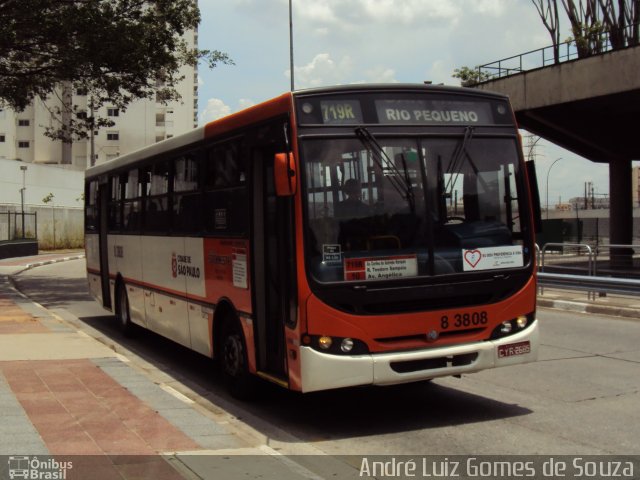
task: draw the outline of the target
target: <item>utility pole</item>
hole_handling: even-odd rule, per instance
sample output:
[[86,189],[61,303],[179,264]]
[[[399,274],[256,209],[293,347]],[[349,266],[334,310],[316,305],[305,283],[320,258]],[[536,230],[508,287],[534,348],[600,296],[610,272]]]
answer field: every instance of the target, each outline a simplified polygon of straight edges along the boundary
[[95,130],[94,121],[95,123],[94,114],[94,110],[93,95],[90,98],[90,106],[89,104],[90,112],[90,119],[91,117],[90,126],[91,129],[90,134],[90,157],[89,166],[91,167],[95,165]]
[[24,209],[25,205],[26,181],[26,174],[27,166],[21,164],[20,169],[22,172],[22,188],[20,189],[21,195],[21,215],[22,235],[22,239],[25,239],[25,213]]

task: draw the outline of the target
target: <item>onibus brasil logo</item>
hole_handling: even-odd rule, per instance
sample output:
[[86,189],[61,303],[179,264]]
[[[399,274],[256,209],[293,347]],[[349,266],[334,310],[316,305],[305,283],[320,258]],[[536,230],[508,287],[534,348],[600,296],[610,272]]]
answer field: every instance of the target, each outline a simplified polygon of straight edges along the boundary
[[52,458],[38,459],[38,457],[20,456],[9,456],[8,463],[9,476],[11,480],[16,479],[45,480],[65,480],[67,477],[67,471],[73,468],[71,461],[59,462]]

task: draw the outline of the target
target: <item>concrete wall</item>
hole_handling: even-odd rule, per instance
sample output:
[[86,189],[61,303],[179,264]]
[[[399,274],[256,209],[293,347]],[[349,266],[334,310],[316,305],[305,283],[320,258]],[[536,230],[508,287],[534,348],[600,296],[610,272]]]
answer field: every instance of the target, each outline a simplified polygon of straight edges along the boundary
[[[68,166],[31,164],[12,160],[0,159],[0,241],[11,239],[16,232],[19,239],[22,235],[20,215],[16,231],[15,216],[11,218],[11,231],[9,231],[8,218],[2,212],[21,212],[21,191],[23,184],[23,172],[19,167],[26,166],[24,173],[25,197],[25,213],[37,213],[37,225],[33,225],[33,217],[25,217],[25,232],[27,237],[33,237],[37,231],[40,249],[65,248],[78,248],[83,246],[84,222],[83,210],[84,172],[75,170]],[[52,203],[45,204],[42,199],[52,192],[54,196]]]
[[[36,213],[36,216],[25,216],[25,236],[30,239],[37,233],[39,248],[43,250],[74,248],[82,248],[84,244],[84,212],[82,208],[56,207],[37,207],[29,206],[25,208],[25,213]],[[21,238],[22,234],[21,215],[16,216],[11,215],[11,221],[10,232],[5,212],[20,212],[20,208],[0,206],[0,241],[10,239],[16,234],[17,238]],[[36,218],[38,223],[33,225]]]

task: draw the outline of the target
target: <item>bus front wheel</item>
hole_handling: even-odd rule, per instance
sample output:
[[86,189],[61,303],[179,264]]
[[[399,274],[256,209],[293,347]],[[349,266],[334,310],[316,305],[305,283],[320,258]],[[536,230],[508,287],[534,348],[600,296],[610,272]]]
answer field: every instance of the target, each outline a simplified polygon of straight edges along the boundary
[[246,345],[239,321],[236,319],[227,318],[224,323],[222,332],[220,365],[225,382],[231,394],[238,399],[250,399],[254,395],[256,386],[254,377],[250,373],[248,369],[247,354]]

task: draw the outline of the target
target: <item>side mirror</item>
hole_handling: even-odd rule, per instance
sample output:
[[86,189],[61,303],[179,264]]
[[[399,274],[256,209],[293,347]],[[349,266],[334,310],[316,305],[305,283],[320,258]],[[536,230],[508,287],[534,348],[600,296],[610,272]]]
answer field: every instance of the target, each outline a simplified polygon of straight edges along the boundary
[[296,167],[294,157],[292,153],[276,153],[274,160],[274,177],[276,192],[277,196],[293,196],[296,192]]

